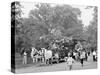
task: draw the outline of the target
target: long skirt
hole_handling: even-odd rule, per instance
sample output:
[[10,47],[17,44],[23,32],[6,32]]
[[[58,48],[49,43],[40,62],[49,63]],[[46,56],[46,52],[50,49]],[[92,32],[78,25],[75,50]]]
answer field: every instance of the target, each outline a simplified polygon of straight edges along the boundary
[[27,64],[27,56],[23,56],[23,64]]

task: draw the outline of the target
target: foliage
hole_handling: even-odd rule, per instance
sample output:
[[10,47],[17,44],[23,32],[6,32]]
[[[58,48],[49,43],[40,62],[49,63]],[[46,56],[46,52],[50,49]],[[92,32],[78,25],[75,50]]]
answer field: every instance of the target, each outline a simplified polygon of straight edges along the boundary
[[[57,5],[52,7],[51,5],[45,3],[35,4],[36,9],[31,10],[29,14],[29,18],[24,18],[22,19],[20,24],[19,25],[19,30],[20,30],[19,34],[15,34],[17,35],[15,36],[20,38],[20,40],[18,39],[16,39],[16,45],[17,43],[19,48],[19,44],[21,46],[27,47],[38,46],[40,45],[38,44],[42,42],[42,46],[48,43],[49,42],[45,39],[47,38],[48,40],[48,38],[53,40],[54,39],[59,39],[63,37],[68,37],[72,36],[74,37],[81,38],[79,37],[83,31],[82,23],[81,22],[78,18],[79,17],[81,13],[79,9],[71,7],[72,6],[66,5],[61,5],[63,6]],[[44,40],[39,38],[45,38]]]
[[97,17],[98,17],[97,12],[98,11],[96,6],[93,7],[88,7],[88,9],[92,9],[91,8],[94,10],[93,16],[93,20],[89,23],[91,24],[87,27],[87,30],[85,34],[88,35],[87,38],[88,42],[91,43],[92,48],[93,47],[97,47],[97,22],[98,24]]

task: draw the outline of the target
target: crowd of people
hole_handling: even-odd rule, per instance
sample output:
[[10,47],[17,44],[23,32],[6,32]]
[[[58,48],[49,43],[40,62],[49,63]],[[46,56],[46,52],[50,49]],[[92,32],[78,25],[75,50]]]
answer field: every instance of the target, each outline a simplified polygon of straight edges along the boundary
[[[69,50],[67,53],[68,54],[64,56],[65,61],[66,60],[68,67],[69,65],[69,70],[73,69],[72,68],[73,63],[76,61],[80,62],[82,67],[84,66],[84,61],[88,61],[88,58],[91,54],[93,57],[93,61],[96,62],[97,60],[97,53],[95,49],[93,51],[85,49],[86,48],[82,48],[81,42],[78,41],[75,45],[74,50],[70,50],[73,49],[74,48],[69,49],[69,48],[65,46],[61,46],[63,50],[64,49]],[[30,54],[30,55],[33,61],[33,63],[36,62],[37,64],[38,60],[38,57],[41,61],[41,63],[45,63],[44,62],[49,64],[50,62],[52,65],[53,58],[56,58],[57,60],[57,64],[59,62],[60,58],[60,53],[58,51],[54,52],[53,51],[53,50],[50,50],[49,48],[49,50],[45,48],[41,48],[41,50],[38,50],[34,47],[33,46]],[[27,55],[28,55],[26,51],[24,51],[23,54],[23,64],[27,64]],[[57,47],[55,43],[54,42],[52,46],[53,48],[52,49],[54,48],[56,50],[58,46]]]

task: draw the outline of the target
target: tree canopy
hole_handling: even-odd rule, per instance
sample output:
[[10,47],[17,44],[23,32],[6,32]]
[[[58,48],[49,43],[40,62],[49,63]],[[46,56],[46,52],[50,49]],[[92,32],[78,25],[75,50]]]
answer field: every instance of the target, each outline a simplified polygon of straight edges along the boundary
[[[83,34],[84,30],[83,32],[83,26],[82,21],[77,18],[81,15],[81,11],[77,8],[74,8],[68,5],[58,5],[52,6],[51,4],[45,3],[40,3],[35,5],[35,9],[31,10],[29,14],[29,17],[27,18],[23,18],[21,19],[21,23],[19,23],[19,33],[14,36],[18,37],[16,44],[17,45],[28,47],[37,46],[37,45],[39,46],[41,45],[38,45],[42,43],[41,47],[42,46],[46,44],[50,42],[47,42],[53,39],[59,39],[65,37],[71,37],[79,39],[84,39],[83,36],[84,36]],[[92,31],[88,31],[92,28],[90,27],[88,27],[87,32],[91,32]],[[94,21],[92,21],[90,26],[92,26],[94,23]],[[96,20],[95,17],[94,19]]]

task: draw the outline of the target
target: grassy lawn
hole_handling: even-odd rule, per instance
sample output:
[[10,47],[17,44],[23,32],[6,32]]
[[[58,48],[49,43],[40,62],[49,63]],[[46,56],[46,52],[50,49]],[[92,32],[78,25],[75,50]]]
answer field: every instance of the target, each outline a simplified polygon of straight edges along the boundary
[[15,64],[17,65],[15,65],[18,70],[18,68],[22,68],[29,67],[34,65],[36,65],[32,63],[32,59],[29,57],[28,56],[27,63],[26,65],[22,64],[22,56],[20,54],[16,53],[15,56]]

